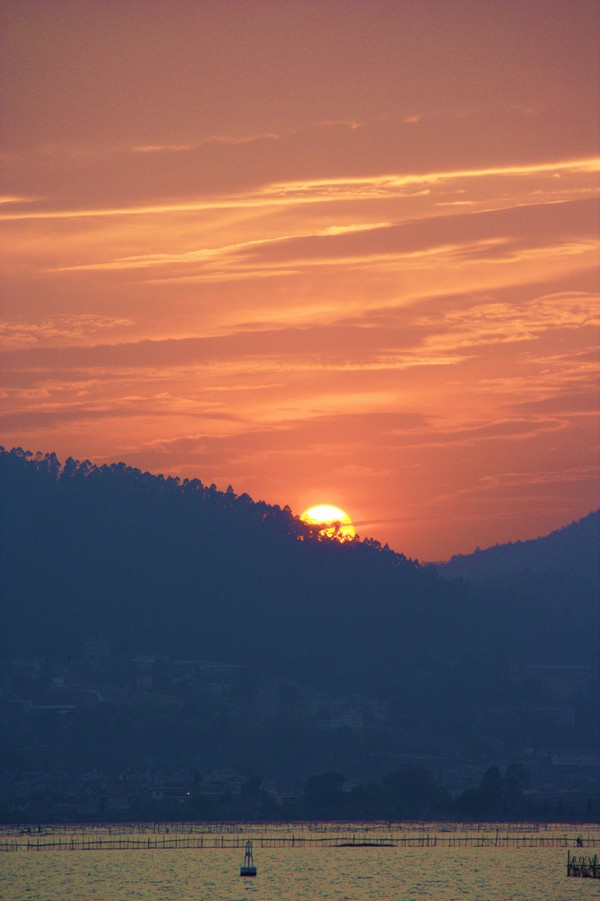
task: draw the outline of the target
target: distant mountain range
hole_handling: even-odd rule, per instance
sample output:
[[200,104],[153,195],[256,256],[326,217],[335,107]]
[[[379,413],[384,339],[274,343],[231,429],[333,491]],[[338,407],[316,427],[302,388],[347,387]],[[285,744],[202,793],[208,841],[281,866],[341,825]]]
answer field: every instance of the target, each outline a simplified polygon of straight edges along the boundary
[[526,571],[543,573],[559,570],[574,571],[589,578],[598,578],[600,566],[600,510],[596,510],[583,518],[540,538],[497,545],[468,555],[455,555],[446,564],[435,564],[437,571],[445,577],[458,577],[469,580],[478,580]]

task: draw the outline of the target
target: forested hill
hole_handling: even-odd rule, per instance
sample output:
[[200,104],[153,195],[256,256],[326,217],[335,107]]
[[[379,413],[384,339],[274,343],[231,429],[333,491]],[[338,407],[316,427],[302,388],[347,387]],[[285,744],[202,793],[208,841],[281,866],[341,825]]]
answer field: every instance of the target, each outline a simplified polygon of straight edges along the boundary
[[0,613],[0,651],[7,657],[78,655],[85,642],[102,635],[119,654],[156,654],[247,665],[256,671],[348,691],[360,690],[391,697],[414,690],[448,698],[453,680],[477,677],[478,686],[497,683],[494,667],[516,663],[596,663],[595,598],[589,583],[574,576],[566,581],[521,579],[482,594],[464,582],[447,580],[371,540],[347,542],[321,539],[289,511],[199,482],[156,476],[119,464],[99,467],[69,459],[62,467],[55,456],[3,450],[0,454],[0,492],[2,496],[2,605]]
[[425,603],[435,576],[420,571],[419,565],[371,540],[344,542],[319,538],[318,532],[284,509],[194,481],[148,474],[121,463],[101,466],[69,459],[61,466],[55,455],[3,450],[0,454],[0,492],[3,498],[2,541],[3,600],[1,642],[7,655],[71,653],[86,640],[102,634],[123,652],[158,653],[251,663],[258,659],[264,667],[307,667],[309,652],[313,669],[326,669],[335,655],[338,668],[352,670],[357,641],[385,642],[385,634],[380,634],[383,612],[400,628],[400,604]]
[[456,555],[445,564],[436,564],[439,573],[445,576],[477,580],[527,571],[545,573],[558,570],[571,571],[591,580],[598,580],[600,573],[600,509],[577,521],[538,539],[512,542],[477,551],[469,555]]

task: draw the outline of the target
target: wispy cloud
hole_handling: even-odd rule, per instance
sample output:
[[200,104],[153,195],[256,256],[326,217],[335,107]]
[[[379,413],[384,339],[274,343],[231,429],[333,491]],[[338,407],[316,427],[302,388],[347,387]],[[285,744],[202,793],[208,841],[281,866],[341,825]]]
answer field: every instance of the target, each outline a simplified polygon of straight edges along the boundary
[[136,145],[131,148],[131,152],[144,154],[149,153],[163,153],[167,154],[176,153],[190,153],[204,146],[214,144],[232,145],[232,146],[248,144],[256,142],[279,140],[282,135],[274,133],[261,134],[241,137],[235,137],[224,135],[215,135],[209,136],[198,142],[193,144]]
[[282,235],[221,246],[177,253],[148,254],[143,256],[127,257],[108,262],[56,267],[53,271],[63,272],[72,271],[82,271],[98,269],[125,269],[146,268],[158,266],[170,266],[174,264],[184,264],[201,263],[209,265],[222,260],[228,260],[238,255],[248,254],[259,248],[311,237],[327,237],[381,229],[391,224],[389,223],[372,223],[357,225],[330,225],[310,235],[301,234],[291,235]]
[[538,163],[534,164],[404,173],[396,173],[349,177],[325,178],[277,182],[240,195],[218,196],[150,204],[96,208],[53,209],[13,212],[0,215],[0,220],[83,218],[148,215],[164,215],[176,212],[189,212],[226,209],[263,208],[347,200],[369,200],[401,196],[408,189],[434,186],[443,183],[461,182],[491,178],[526,177],[543,175],[578,174],[594,175],[600,170],[600,158]]
[[0,320],[0,347],[7,349],[53,344],[63,345],[79,345],[83,343],[95,343],[101,335],[108,333],[121,333],[132,327],[134,323],[131,319],[91,314],[81,314],[72,316],[63,315],[40,321],[14,320]]

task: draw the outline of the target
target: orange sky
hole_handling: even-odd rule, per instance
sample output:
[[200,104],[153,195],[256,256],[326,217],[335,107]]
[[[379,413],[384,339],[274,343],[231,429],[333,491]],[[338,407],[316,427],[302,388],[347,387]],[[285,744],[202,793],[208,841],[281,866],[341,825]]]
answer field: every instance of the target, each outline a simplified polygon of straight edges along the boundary
[[428,561],[502,541],[544,534],[598,507],[598,195],[599,151],[598,4],[593,0],[325,0],[291,3],[280,0],[51,0],[4,0],[1,11],[3,104],[2,273],[2,444],[104,462],[121,460],[150,471],[193,476],[300,512],[323,501],[348,509],[361,536],[370,535],[413,557]]

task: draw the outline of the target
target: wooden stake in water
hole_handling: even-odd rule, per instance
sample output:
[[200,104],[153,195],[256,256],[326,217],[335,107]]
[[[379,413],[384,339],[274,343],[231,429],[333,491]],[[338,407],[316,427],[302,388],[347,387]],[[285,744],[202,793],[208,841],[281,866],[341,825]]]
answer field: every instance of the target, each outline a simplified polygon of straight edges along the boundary
[[578,856],[572,855],[568,850],[567,865],[567,877],[593,878],[600,879],[600,864],[599,866],[597,855],[591,856]]

